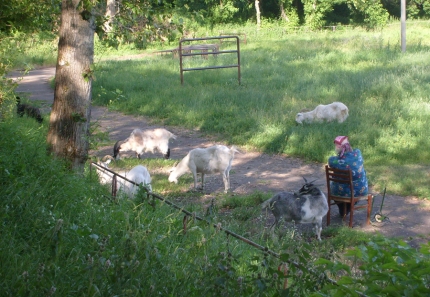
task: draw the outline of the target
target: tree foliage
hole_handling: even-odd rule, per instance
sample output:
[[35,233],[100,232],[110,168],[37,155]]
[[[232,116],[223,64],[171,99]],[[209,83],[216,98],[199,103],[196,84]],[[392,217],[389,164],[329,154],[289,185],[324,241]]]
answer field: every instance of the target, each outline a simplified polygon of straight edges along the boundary
[[360,16],[355,20],[362,21],[368,29],[374,29],[379,27],[383,27],[387,23],[388,19],[388,12],[383,7],[380,0],[352,0],[350,3],[352,10],[356,10],[356,15]]
[[0,2],[0,31],[5,32],[11,32],[15,30],[26,32],[49,30],[48,31],[56,29],[59,24],[58,20],[61,7],[59,2],[54,2],[50,0],[41,0],[37,1],[29,0],[9,0]]
[[[196,0],[192,1],[182,0],[128,0],[116,1],[117,13],[113,22],[113,29],[108,36],[102,29],[105,21],[106,1],[94,0],[81,1],[80,5],[92,7],[92,12],[96,18],[97,28],[96,32],[106,40],[113,44],[121,42],[133,42],[138,48],[145,48],[148,43],[156,41],[167,42],[176,40],[183,34],[185,20],[189,24],[211,25],[221,23],[232,23],[254,21],[256,17],[255,12],[254,1],[236,0]],[[400,18],[400,1],[395,0],[268,0],[260,1],[261,15],[262,19],[283,19],[290,26],[305,25],[313,29],[318,29],[324,26],[343,24],[361,25],[371,29],[383,26],[389,17]],[[55,30],[59,27],[60,3],[49,0],[34,1],[30,0],[9,0],[0,3],[0,32],[11,32],[15,30],[29,32],[36,30]],[[411,19],[425,19],[430,17],[430,2],[426,0],[407,0],[407,16]]]
[[414,19],[427,18],[427,20],[430,16],[430,1],[426,0],[409,0],[407,4],[407,14],[408,18]]

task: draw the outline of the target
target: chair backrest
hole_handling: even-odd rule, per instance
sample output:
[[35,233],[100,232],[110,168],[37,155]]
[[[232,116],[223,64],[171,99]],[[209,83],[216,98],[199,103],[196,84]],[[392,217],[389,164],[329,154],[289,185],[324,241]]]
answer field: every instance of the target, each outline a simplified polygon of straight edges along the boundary
[[332,183],[337,183],[350,185],[349,186],[352,199],[354,196],[354,191],[353,187],[352,174],[351,170],[347,169],[339,169],[330,167],[327,165],[325,165],[326,176],[328,195],[337,197],[331,193],[333,193],[331,189]]

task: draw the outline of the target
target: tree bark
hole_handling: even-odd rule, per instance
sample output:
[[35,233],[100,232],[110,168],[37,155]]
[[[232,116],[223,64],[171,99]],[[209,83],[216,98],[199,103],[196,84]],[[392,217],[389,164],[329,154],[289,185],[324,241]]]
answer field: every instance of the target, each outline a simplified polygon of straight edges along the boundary
[[59,157],[68,160],[72,169],[82,169],[87,158],[89,147],[89,132],[91,111],[92,73],[91,67],[93,63],[94,51],[94,19],[91,13],[83,8],[79,0],[62,0],[61,24],[59,33],[58,54],[56,69],[54,99],[51,115],[47,140],[50,152]]
[[112,27],[111,25],[115,17],[116,13],[116,4],[117,0],[107,0],[106,10],[105,17],[107,17],[108,18],[106,22],[104,24],[104,31],[108,33],[112,31]]
[[281,0],[279,1],[280,9],[281,19],[285,21],[289,21],[289,20],[285,12],[284,5],[283,1]]
[[259,0],[255,0],[256,17],[257,23],[257,29],[259,30],[261,26],[261,14],[259,4]]

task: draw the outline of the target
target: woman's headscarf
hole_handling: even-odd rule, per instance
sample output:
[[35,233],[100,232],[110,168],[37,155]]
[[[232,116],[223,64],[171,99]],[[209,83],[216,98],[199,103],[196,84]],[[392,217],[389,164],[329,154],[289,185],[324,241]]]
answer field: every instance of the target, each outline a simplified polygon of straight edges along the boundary
[[337,136],[334,141],[335,144],[341,147],[339,153],[338,151],[339,157],[343,157],[346,151],[347,152],[351,152],[352,150],[351,145],[350,147],[349,141],[347,136]]

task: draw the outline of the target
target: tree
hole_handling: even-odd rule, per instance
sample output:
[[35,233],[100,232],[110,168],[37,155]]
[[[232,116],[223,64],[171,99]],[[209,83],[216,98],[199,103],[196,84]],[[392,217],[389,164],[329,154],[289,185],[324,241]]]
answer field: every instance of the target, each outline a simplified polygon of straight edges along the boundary
[[[106,23],[105,13],[100,12],[105,8],[101,0],[62,0],[61,13],[61,21],[59,33],[58,54],[56,68],[54,102],[50,118],[49,129],[47,137],[48,149],[52,154],[68,161],[72,169],[82,169],[88,155],[89,146],[92,88],[94,48],[94,33],[99,31]],[[135,26],[137,18],[143,15],[145,22],[149,23],[152,19],[150,14],[151,8],[151,3],[142,4],[139,0],[129,0],[125,1],[107,1],[107,6],[109,21],[115,20],[124,21],[119,27],[125,28],[126,33],[134,28],[122,25],[127,24]],[[118,11],[114,11],[110,15],[111,9],[114,9],[115,3],[121,3],[123,7],[119,11],[125,10],[124,15],[118,14]],[[112,23],[110,22],[108,27],[112,30]],[[113,36],[122,32],[118,31]]]
[[70,161],[70,166],[75,169],[82,168],[84,163],[87,159],[89,144],[90,109],[92,92],[92,68],[94,52],[94,36],[95,28],[93,15],[90,11],[91,7],[85,7],[80,0],[62,0],[61,15],[61,22],[59,34],[58,53],[55,81],[54,102],[51,114],[47,140],[50,152],[57,156]]
[[257,30],[259,30],[261,26],[261,14],[259,4],[259,0],[255,0],[256,17],[257,23]]
[[46,30],[52,30],[57,24],[57,17],[59,13],[59,5],[50,0],[40,0],[36,1],[30,0],[9,0],[5,1],[0,1],[0,32],[11,32],[15,30],[26,32],[31,32],[35,30],[41,31]]
[[[383,6],[380,0],[371,0],[367,1],[361,0],[347,0],[353,10],[356,10],[357,15],[361,17],[363,22],[367,29],[372,29],[381,28],[386,25],[389,15],[387,11]],[[359,19],[356,19],[357,23]]]
[[114,18],[116,14],[116,10],[117,2],[116,0],[107,0],[106,11],[105,16],[107,19],[104,23],[104,31],[107,32],[111,32],[112,30],[112,23]]

